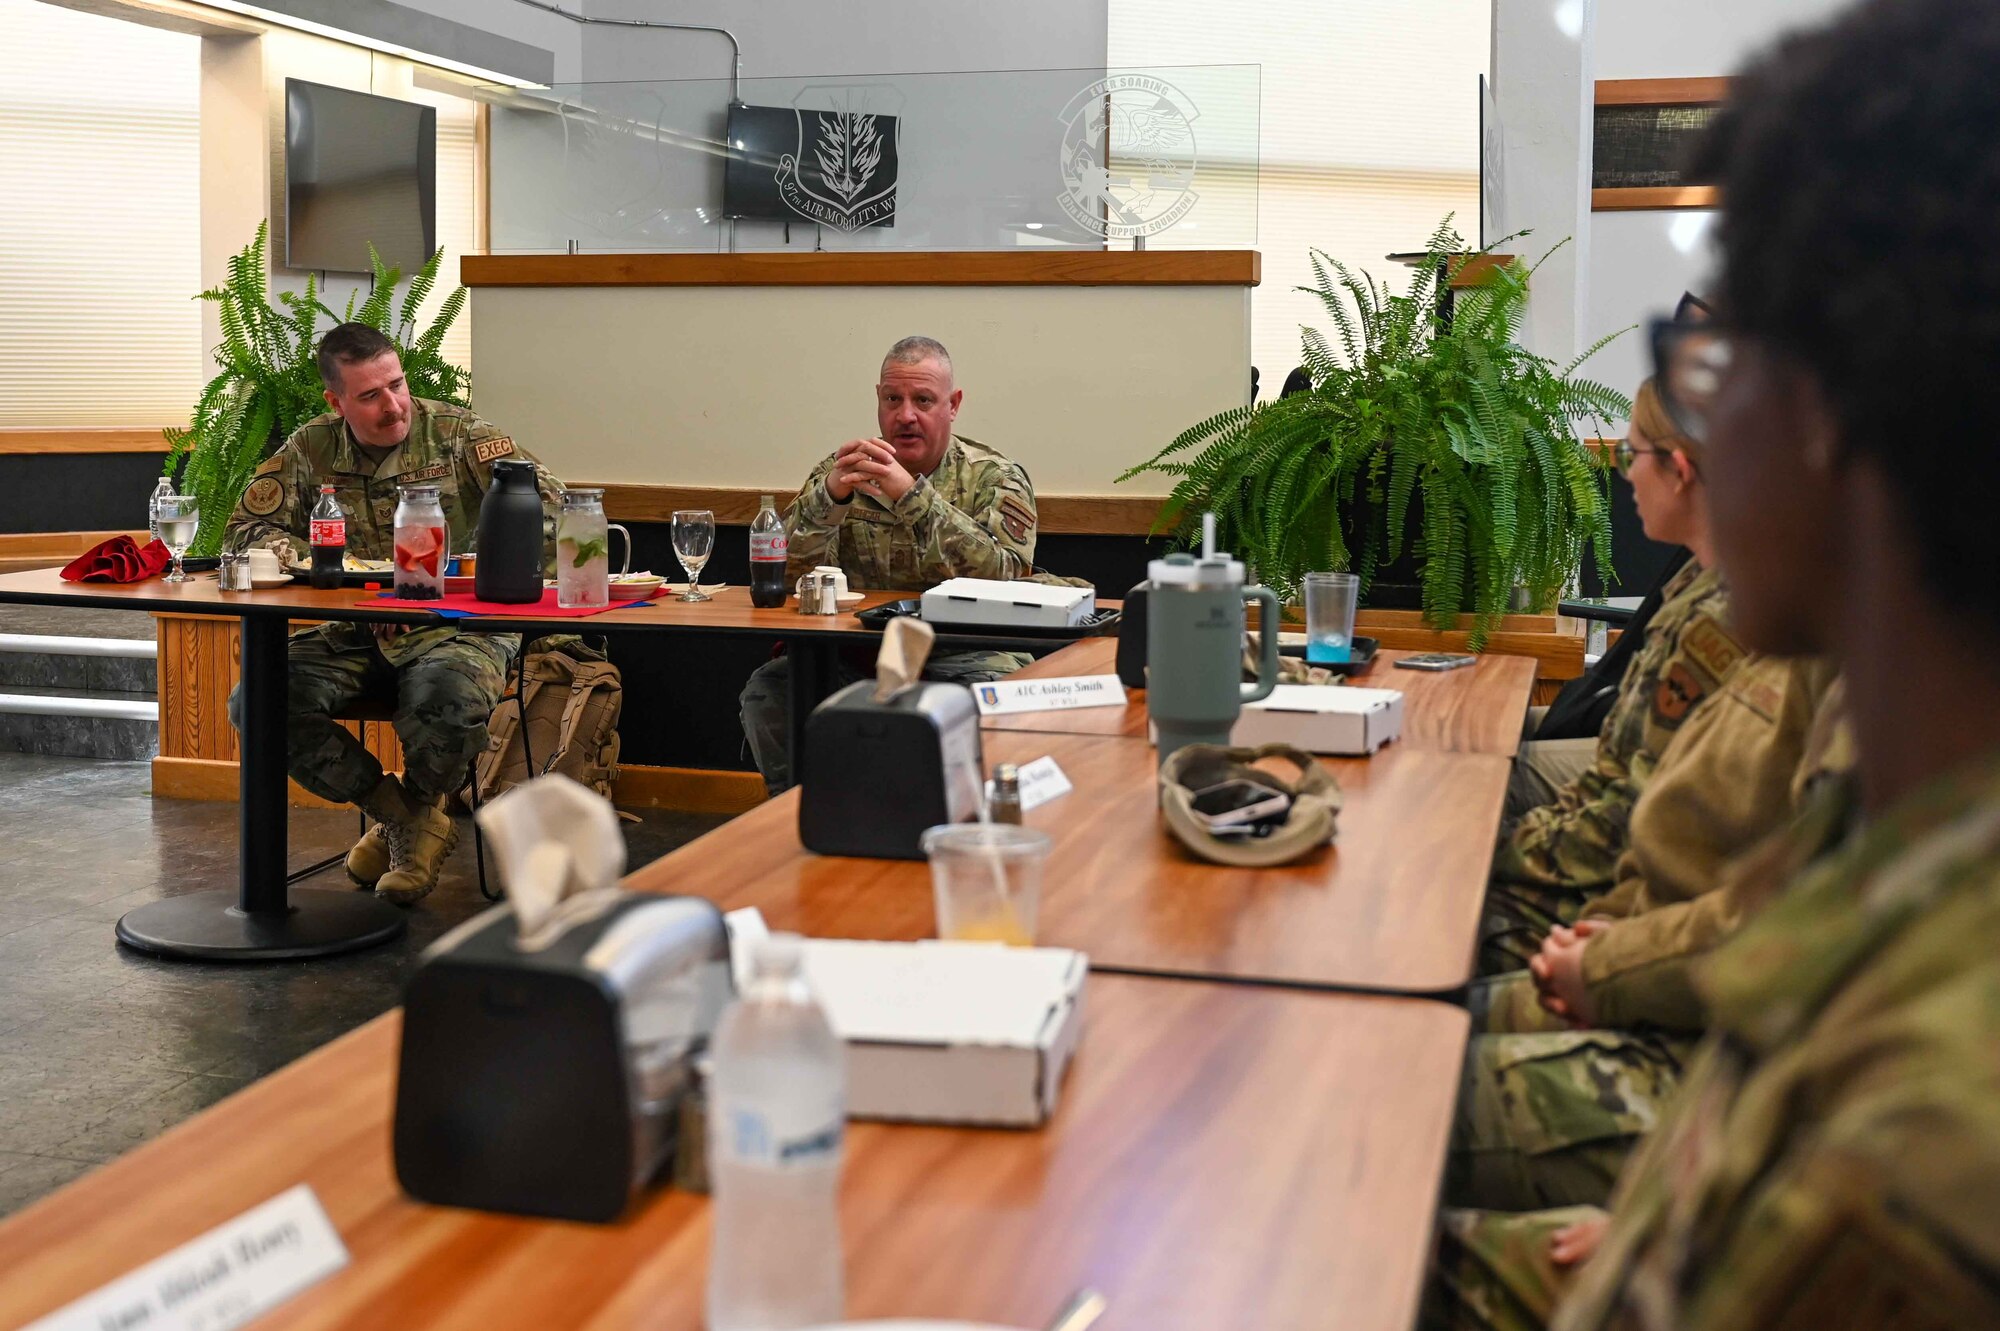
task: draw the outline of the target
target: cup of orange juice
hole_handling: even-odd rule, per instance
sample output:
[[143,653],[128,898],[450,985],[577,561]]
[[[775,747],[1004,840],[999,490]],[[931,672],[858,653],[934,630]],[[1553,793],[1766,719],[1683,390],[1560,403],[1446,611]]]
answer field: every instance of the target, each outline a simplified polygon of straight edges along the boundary
[[1016,946],[1034,945],[1043,872],[1051,843],[1046,833],[1012,824],[966,823],[931,827],[920,838],[932,872],[938,937],[946,940],[998,942]]

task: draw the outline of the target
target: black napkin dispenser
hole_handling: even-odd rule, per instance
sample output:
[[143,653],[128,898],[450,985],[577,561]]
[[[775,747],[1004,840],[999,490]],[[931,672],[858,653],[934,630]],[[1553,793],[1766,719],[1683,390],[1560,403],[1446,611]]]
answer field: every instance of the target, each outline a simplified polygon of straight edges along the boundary
[[872,680],[862,680],[841,689],[818,706],[806,722],[798,827],[801,843],[818,854],[870,858],[922,859],[921,837],[926,828],[976,817],[985,780],[978,714],[972,691],[961,684],[920,681],[877,703]]
[[491,909],[441,937],[425,954],[406,993],[393,1132],[394,1162],[402,1187],[417,1200],[441,1205],[588,1222],[611,1222],[673,1162],[682,1099],[698,1084],[694,1067],[733,992],[727,936],[718,908],[700,898],[617,892],[602,911],[573,923],[543,947],[521,949],[511,907]]

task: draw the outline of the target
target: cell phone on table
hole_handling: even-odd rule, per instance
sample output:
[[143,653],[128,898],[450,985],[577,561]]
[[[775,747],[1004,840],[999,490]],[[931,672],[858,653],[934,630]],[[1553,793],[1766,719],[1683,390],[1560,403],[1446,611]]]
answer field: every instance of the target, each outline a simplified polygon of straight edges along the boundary
[[1475,664],[1477,656],[1469,654],[1445,653],[1434,652],[1417,654],[1396,659],[1393,663],[1396,668],[1437,672],[1453,670]]
[[1191,810],[1211,829],[1244,826],[1287,816],[1292,801],[1291,796],[1258,783],[1240,778],[1207,787],[1194,793],[1191,800]]

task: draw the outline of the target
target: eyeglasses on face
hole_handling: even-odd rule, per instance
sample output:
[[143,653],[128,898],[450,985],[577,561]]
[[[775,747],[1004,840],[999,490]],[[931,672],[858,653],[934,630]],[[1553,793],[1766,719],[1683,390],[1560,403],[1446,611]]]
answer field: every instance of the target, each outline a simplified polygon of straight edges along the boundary
[[1730,334],[1713,323],[1691,323],[1657,318],[1650,327],[1655,380],[1665,408],[1677,429],[1698,443],[1708,442],[1710,412],[1733,363],[1736,347]]

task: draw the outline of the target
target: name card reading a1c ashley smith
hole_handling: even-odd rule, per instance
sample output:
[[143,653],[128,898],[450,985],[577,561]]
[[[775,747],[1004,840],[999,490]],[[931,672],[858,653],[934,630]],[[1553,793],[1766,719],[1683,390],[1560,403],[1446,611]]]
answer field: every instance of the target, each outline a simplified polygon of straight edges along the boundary
[[973,689],[981,715],[988,715],[1090,707],[1123,706],[1126,701],[1125,691],[1116,674],[1016,680],[1007,679],[974,685]]

